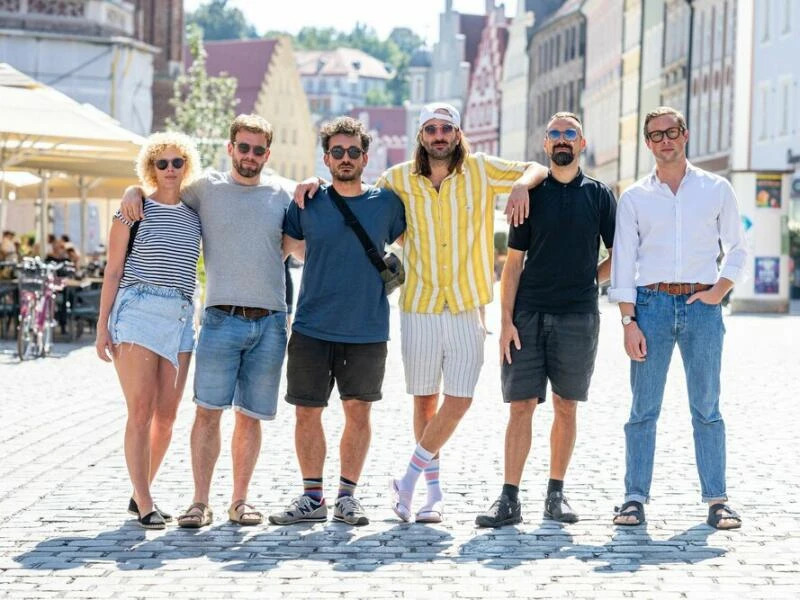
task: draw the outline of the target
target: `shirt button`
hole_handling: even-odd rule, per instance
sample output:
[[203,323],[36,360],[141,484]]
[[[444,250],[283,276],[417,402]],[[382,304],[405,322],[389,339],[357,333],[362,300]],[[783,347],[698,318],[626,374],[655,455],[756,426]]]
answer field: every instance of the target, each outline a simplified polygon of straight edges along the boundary
[[447,243],[443,243],[442,246],[443,247],[447,247]]

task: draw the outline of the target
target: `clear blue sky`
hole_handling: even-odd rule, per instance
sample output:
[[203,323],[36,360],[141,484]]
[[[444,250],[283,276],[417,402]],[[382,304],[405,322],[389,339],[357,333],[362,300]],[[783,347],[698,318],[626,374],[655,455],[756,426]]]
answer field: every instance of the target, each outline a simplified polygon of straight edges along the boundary
[[[303,26],[324,27],[333,27],[338,30],[350,32],[356,22],[365,23],[374,28],[383,40],[394,27],[408,27],[432,44],[438,36],[439,15],[444,9],[446,0],[230,0],[229,5],[240,9],[260,33],[269,30],[284,30],[295,35]],[[481,14],[485,12],[486,0],[453,0],[453,9],[463,13]],[[506,16],[514,16],[518,0],[505,0]],[[185,11],[192,11],[202,4],[203,0],[184,0]]]

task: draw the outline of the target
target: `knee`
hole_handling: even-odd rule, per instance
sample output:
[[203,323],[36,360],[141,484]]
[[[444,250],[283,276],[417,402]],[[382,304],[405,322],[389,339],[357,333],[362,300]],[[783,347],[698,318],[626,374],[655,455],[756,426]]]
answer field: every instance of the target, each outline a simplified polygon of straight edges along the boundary
[[344,403],[344,410],[346,422],[358,428],[365,428],[370,426],[371,403],[355,400],[350,400]]
[[220,423],[222,411],[220,410],[213,410],[204,408],[198,406],[196,411],[195,420],[195,425],[202,428],[211,428],[218,427]]
[[512,401],[510,404],[510,420],[527,419],[531,419],[538,404],[538,399],[530,399],[532,400]]
[[425,413],[435,413],[438,404],[439,394],[431,394],[433,395],[419,396],[415,396],[414,399],[416,408]]
[[312,407],[296,406],[296,420],[297,426],[301,428],[311,426],[321,422],[322,408]]
[[131,403],[128,413],[128,426],[138,429],[145,429],[149,428],[153,420],[154,413],[151,405],[147,402],[143,402],[139,403]]
[[471,406],[472,400],[471,398],[455,397],[451,397],[447,396],[446,400],[449,410],[460,418],[464,416]]
[[558,421],[572,423],[576,422],[577,409],[578,401],[564,399],[554,394],[553,397],[553,401],[554,419]]

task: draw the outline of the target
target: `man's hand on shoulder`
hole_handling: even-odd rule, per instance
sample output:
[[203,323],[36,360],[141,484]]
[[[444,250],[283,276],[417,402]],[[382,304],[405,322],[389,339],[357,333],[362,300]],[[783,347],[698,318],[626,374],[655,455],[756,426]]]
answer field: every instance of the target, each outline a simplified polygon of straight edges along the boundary
[[294,201],[300,209],[304,209],[306,197],[311,198],[317,191],[324,181],[317,177],[312,177],[306,179],[296,185],[294,193]]
[[143,204],[142,199],[144,195],[144,189],[140,186],[131,186],[126,189],[121,202],[120,210],[125,219],[132,222],[144,219],[143,208]]
[[528,189],[525,185],[519,184],[514,184],[506,205],[505,212],[507,223],[518,226],[529,217],[530,204],[529,199]]

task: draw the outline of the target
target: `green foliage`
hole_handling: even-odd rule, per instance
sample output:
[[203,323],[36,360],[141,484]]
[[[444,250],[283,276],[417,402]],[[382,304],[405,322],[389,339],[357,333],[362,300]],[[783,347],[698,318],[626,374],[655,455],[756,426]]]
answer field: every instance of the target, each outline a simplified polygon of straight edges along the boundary
[[503,255],[507,254],[508,248],[508,236],[507,232],[503,231],[498,231],[494,233],[494,245],[495,253],[499,255]]
[[186,25],[197,25],[203,30],[205,39],[212,40],[243,39],[254,39],[259,37],[255,27],[247,22],[242,11],[237,8],[227,6],[227,0],[211,0],[206,4],[199,6],[196,11],[186,14]]
[[372,89],[367,92],[365,102],[367,106],[390,106],[393,104],[392,100],[393,100],[392,96],[389,92],[378,89]]
[[173,98],[169,101],[175,110],[174,117],[168,118],[165,124],[168,130],[182,132],[196,139],[204,167],[213,165],[227,138],[230,124],[235,115],[236,97],[236,79],[224,76],[212,77],[206,73],[206,58],[207,54],[203,45],[203,32],[197,25],[191,25],[187,32],[187,44],[193,62],[187,71],[176,79]]

